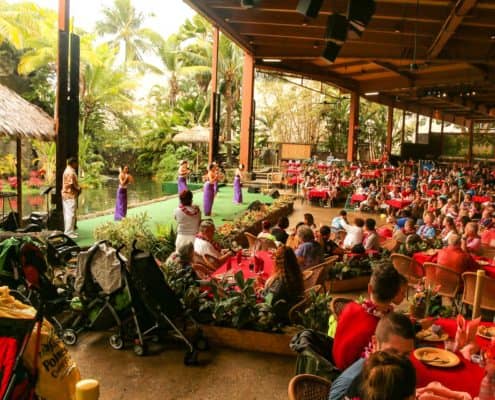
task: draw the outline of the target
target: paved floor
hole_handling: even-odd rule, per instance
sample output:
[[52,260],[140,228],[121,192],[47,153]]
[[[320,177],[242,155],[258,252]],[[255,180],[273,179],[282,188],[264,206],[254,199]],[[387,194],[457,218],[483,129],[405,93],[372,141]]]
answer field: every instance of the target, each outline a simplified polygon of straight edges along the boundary
[[70,353],[77,363],[84,378],[94,378],[100,380],[101,392],[100,400],[214,400],[278,400],[287,399],[287,388],[289,380],[293,375],[295,364],[295,357],[288,357],[215,348],[200,354],[200,366],[190,367],[183,366],[183,357],[184,353],[180,344],[173,343],[164,348],[153,348],[156,353],[143,357],[136,357],[131,349],[117,351],[110,348],[107,340],[108,334],[96,333],[86,333],[78,345],[70,349]]

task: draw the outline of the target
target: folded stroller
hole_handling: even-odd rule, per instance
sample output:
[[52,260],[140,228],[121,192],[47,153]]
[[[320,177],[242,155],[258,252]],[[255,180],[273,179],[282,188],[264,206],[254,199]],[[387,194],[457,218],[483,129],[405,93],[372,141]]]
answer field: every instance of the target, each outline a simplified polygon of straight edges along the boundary
[[58,233],[51,235],[46,239],[47,251],[47,260],[52,267],[76,266],[77,256],[81,250],[75,241],[68,236],[62,233]]
[[[136,248],[136,241],[134,241],[129,268],[129,283],[135,305],[141,303],[145,310],[153,320],[153,325],[143,334],[147,335],[156,330],[157,332],[166,331],[171,331],[175,337],[186,343],[187,349],[184,359],[185,365],[192,365],[197,363],[198,350],[205,350],[208,346],[207,340],[203,335],[197,324],[186,311],[182,303],[165,281],[163,274],[152,255],[149,253]],[[193,340],[189,340],[173,321],[174,320],[181,319],[192,322],[196,330]],[[140,336],[141,346],[146,345]]]

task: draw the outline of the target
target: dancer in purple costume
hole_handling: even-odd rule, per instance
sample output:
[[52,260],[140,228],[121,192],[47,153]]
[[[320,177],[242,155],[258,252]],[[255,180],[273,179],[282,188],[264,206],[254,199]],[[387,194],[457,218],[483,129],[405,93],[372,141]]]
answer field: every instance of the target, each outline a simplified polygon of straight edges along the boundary
[[117,191],[116,204],[114,216],[114,221],[119,221],[126,217],[127,211],[127,186],[134,181],[132,176],[129,173],[128,166],[124,166],[120,168],[119,179],[119,186]]
[[215,195],[214,189],[217,178],[216,165],[213,163],[209,165],[206,180],[204,185],[203,202],[204,216],[211,216],[212,208]]
[[190,170],[188,165],[188,161],[184,160],[182,160],[179,167],[178,174],[178,193],[180,194],[183,190],[188,190],[187,181],[186,182],[187,177],[191,171]]
[[234,180],[233,184],[234,194],[233,202],[237,204],[242,204],[243,200],[242,191],[242,176],[244,168],[244,166],[241,162],[235,172]]

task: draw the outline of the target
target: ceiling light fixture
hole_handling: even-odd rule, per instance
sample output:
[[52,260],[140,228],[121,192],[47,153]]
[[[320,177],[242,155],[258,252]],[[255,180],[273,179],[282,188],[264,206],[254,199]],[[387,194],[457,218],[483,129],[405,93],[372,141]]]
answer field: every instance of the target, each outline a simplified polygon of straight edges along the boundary
[[367,92],[363,95],[368,96],[375,96],[379,95],[379,92],[377,91],[373,92]]
[[266,63],[278,63],[282,62],[282,60],[277,58],[263,58],[262,61]]

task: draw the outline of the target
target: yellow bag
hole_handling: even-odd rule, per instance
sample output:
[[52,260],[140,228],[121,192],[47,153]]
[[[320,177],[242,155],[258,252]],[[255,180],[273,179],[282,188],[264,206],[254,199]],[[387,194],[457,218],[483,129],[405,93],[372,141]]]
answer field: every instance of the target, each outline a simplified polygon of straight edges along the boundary
[[[65,346],[59,337],[57,336],[53,327],[50,323],[44,320],[41,328],[40,349],[37,363],[38,373],[38,377],[35,390],[37,395],[47,400],[75,400],[75,388],[76,384],[80,379],[80,372],[75,363],[70,356]],[[28,370],[34,371],[34,359],[36,346],[37,324],[34,329],[23,357],[24,364]]]

